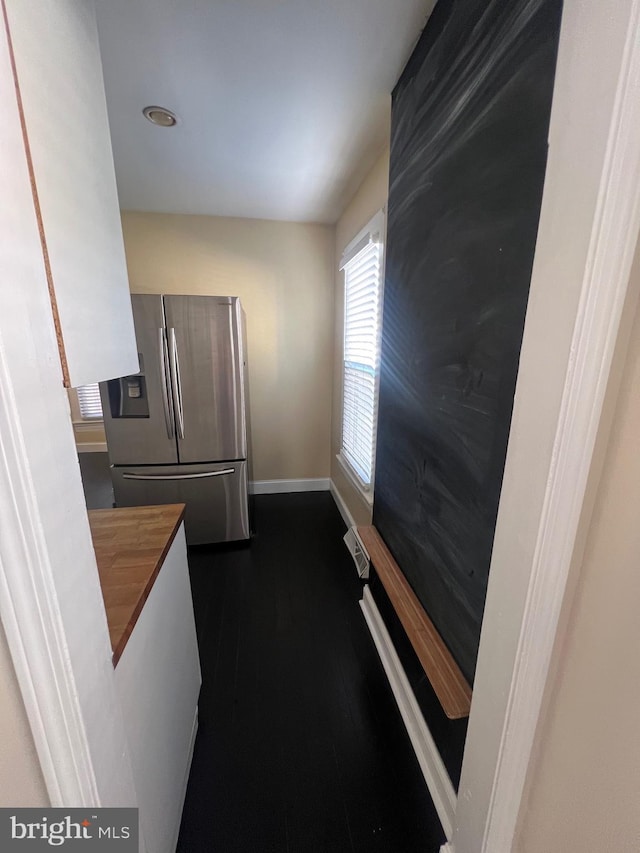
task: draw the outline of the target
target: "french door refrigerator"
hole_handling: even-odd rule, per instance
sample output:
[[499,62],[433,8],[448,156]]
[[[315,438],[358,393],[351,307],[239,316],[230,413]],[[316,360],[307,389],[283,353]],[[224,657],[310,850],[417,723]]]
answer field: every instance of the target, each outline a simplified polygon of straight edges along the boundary
[[186,503],[185,525],[188,544],[249,539],[248,484],[248,447],[246,353],[243,312],[238,297],[132,295],[132,303],[140,363],[140,373],[101,383],[101,394],[116,506]]

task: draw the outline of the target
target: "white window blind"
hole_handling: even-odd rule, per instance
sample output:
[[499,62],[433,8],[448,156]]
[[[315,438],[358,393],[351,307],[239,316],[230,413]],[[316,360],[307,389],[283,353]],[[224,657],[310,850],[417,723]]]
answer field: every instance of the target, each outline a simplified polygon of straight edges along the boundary
[[365,489],[371,488],[373,473],[377,404],[380,327],[381,319],[381,287],[382,245],[379,234],[369,233],[366,240],[360,239],[356,245],[356,252],[344,262],[345,292],[342,449],[341,454]]
[[80,413],[83,420],[102,419],[103,415],[99,389],[99,384],[92,384],[81,386],[76,389]]

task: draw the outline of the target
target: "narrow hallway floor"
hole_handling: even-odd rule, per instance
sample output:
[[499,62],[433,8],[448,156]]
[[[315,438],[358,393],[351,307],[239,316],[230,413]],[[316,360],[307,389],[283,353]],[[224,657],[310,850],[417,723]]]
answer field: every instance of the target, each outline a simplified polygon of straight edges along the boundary
[[178,846],[179,853],[414,853],[437,853],[445,838],[358,603],[362,587],[342,539],[345,528],[329,492],[256,496],[254,537],[250,545],[190,549],[189,559],[203,678],[199,709],[199,726]]

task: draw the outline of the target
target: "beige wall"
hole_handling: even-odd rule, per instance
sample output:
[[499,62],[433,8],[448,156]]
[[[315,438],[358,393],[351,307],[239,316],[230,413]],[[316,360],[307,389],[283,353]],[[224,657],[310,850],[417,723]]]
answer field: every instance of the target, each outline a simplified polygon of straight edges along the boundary
[[81,424],[73,423],[75,443],[79,452],[85,451],[87,445],[104,445],[106,451],[106,436],[102,422],[94,423],[85,422]]
[[247,326],[254,480],[312,478],[328,478],[330,469],[331,370],[332,359],[334,239],[332,226],[201,216],[123,212],[122,219],[131,290],[136,293],[239,295],[247,317]]
[[386,205],[388,194],[389,166],[389,149],[387,148],[380,156],[343,212],[336,225],[335,248],[335,318],[331,442],[331,477],[337,489],[355,520],[359,524],[368,524],[371,520],[371,508],[345,474],[336,457],[341,445],[342,397],[343,309],[344,305],[343,282],[343,274],[337,270],[338,262],[345,247],[380,209]]
[[[589,512],[583,519],[584,551],[572,574],[573,598],[564,619],[563,634],[556,650],[551,685],[548,692],[545,717],[538,734],[516,846],[519,853],[547,853],[551,850],[634,853],[640,849],[640,727],[637,720],[640,697],[638,654],[640,647],[640,522],[640,312],[636,311],[617,396],[603,419],[604,438],[595,458],[601,476],[590,484]],[[634,299],[640,274],[640,255],[636,255]]]
[[77,389],[67,389],[71,417],[73,424],[74,438],[78,452],[83,452],[88,450],[106,450],[106,438],[103,421],[82,421],[76,390]]
[[0,730],[2,734],[0,741],[0,807],[42,807],[50,804],[42,775],[26,713],[2,626],[0,626]]

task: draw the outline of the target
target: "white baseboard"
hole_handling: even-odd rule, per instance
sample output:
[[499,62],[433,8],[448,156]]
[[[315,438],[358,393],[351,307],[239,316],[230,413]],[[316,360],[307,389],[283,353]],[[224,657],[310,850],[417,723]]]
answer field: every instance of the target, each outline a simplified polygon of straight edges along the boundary
[[80,442],[76,444],[77,452],[81,453],[86,452],[107,452],[107,444],[104,442]]
[[455,853],[455,849],[452,843],[451,842],[447,842],[440,847],[440,849],[439,853]]
[[330,482],[328,478],[322,478],[318,479],[286,479],[274,480],[252,481],[249,484],[249,490],[250,494],[268,494],[289,493],[319,491],[328,491],[330,487]]
[[347,528],[357,526],[355,521],[344,500],[337,488],[333,480],[330,479],[329,488],[339,511]]
[[[447,838],[452,838],[457,796],[436,745],[423,717],[414,694],[370,590],[367,584],[360,605],[379,654],[418,761]],[[453,853],[453,849],[444,847],[445,853]]]

